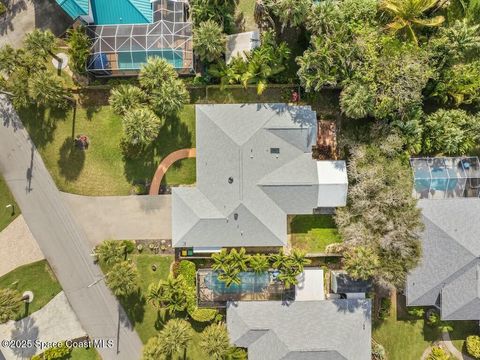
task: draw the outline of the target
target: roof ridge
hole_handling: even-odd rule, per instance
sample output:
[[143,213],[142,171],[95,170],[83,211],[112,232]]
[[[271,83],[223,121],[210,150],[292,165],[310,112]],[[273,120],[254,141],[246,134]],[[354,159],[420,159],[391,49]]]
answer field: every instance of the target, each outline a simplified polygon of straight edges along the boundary
[[[146,20],[150,23],[152,23],[152,19],[147,18],[143,12],[139,10],[139,8],[134,4],[134,0],[125,0],[130,3],[135,10]],[[150,5],[151,7],[151,4]]]

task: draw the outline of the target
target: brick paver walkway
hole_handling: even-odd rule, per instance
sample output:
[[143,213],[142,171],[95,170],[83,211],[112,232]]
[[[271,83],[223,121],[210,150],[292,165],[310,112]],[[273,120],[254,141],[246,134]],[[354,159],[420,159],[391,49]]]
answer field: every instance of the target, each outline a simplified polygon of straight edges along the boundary
[[183,159],[196,157],[196,148],[190,148],[188,149],[182,149],[174,152],[170,154],[162,160],[157,169],[153,178],[150,188],[149,195],[158,195],[162,179],[169,167],[175,162]]

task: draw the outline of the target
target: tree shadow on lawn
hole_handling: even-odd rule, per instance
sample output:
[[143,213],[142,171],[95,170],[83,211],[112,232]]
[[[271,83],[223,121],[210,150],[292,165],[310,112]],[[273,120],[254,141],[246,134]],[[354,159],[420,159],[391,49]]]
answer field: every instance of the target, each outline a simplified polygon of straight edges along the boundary
[[37,148],[43,148],[53,141],[55,131],[57,128],[57,122],[61,120],[65,121],[68,116],[69,112],[64,110],[56,109],[47,109],[42,106],[31,105],[31,106],[19,109],[17,112],[20,118],[27,129],[29,134]]
[[86,150],[82,150],[75,147],[73,139],[69,137],[65,139],[59,151],[60,155],[58,162],[60,173],[66,180],[71,181],[77,180],[84,167],[86,154],[85,153]]
[[193,144],[192,137],[192,133],[186,124],[180,121],[177,115],[166,119],[160,130],[159,135],[153,144],[144,149],[136,158],[128,158],[124,157],[125,165],[125,173],[127,180],[131,182],[141,180],[151,180],[161,160],[174,151],[186,148],[191,148]]
[[121,297],[120,302],[128,317],[133,327],[137,323],[142,323],[145,315],[145,310],[146,300],[139,288],[137,291],[126,297]]

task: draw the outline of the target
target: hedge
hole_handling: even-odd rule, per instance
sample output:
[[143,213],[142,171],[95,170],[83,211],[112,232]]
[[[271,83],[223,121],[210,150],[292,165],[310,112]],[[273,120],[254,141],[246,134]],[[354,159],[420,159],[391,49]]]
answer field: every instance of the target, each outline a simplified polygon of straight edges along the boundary
[[480,359],[480,336],[474,335],[470,336],[468,336],[466,340],[466,347],[468,354],[478,359]]
[[194,263],[190,261],[186,260],[181,260],[178,266],[178,275],[182,275],[183,277],[186,281],[189,286],[195,286],[196,280],[196,267]]
[[73,348],[67,347],[64,342],[61,346],[57,347],[53,347],[46,350],[46,351],[41,354],[32,357],[31,360],[55,360],[66,359],[71,353]]
[[201,308],[197,308],[193,311],[189,313],[190,317],[195,321],[203,323],[204,322],[209,322],[214,320],[217,314],[217,310],[215,309]]

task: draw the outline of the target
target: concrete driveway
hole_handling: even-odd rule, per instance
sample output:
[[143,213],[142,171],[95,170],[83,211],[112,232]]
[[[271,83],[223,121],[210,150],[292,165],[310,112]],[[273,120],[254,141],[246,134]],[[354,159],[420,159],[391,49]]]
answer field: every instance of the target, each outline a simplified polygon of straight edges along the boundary
[[92,244],[92,247],[106,239],[129,240],[158,239],[170,240],[172,236],[171,223],[171,195],[141,196],[104,196],[96,197],[76,195],[67,193],[61,193],[75,219],[84,229],[88,238]]
[[[64,292],[59,292],[46,306],[20,321],[11,321],[0,325],[0,340],[32,340],[30,341],[38,340],[42,342],[56,342],[81,338],[87,335],[86,334],[69,304]],[[0,346],[0,360],[2,357],[7,360],[28,359],[34,355],[46,351],[33,347],[28,347],[16,349],[8,347]]]
[[6,15],[0,17],[0,47],[7,43],[16,48],[21,47],[25,34],[32,31],[36,28],[45,29],[49,29],[57,36],[64,34],[73,21],[58,5],[54,0],[6,0],[9,10]]

